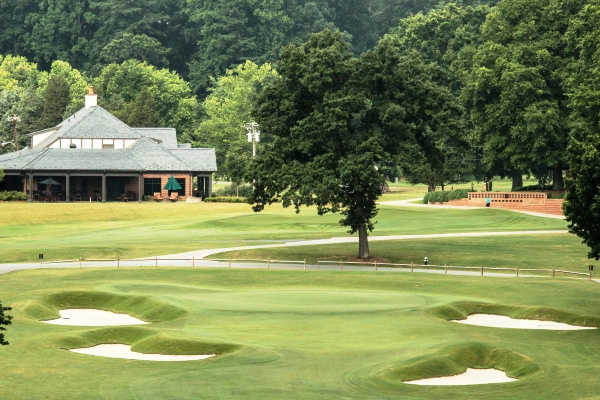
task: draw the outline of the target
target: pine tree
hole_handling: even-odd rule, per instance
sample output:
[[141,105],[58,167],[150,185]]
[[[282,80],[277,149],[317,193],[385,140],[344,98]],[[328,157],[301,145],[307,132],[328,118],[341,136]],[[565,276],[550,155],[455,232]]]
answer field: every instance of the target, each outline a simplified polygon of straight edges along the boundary
[[42,124],[46,128],[55,126],[61,122],[64,113],[70,101],[70,88],[68,82],[61,76],[53,76],[48,80],[48,84],[44,94],[44,104],[41,118]]
[[160,125],[160,116],[156,110],[156,108],[153,95],[148,88],[144,88],[136,97],[134,102],[127,107],[127,114],[124,119],[129,126],[144,127],[154,127]]

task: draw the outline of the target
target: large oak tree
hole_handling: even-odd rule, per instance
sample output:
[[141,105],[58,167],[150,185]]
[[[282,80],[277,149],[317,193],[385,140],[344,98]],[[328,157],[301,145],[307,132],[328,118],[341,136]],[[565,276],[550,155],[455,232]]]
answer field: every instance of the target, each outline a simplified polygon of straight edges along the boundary
[[401,52],[394,38],[387,38],[381,41],[375,50],[357,58],[352,55],[350,45],[339,32],[326,30],[313,36],[303,45],[286,47],[277,68],[280,75],[267,84],[258,101],[259,106],[256,115],[268,142],[252,166],[248,179],[256,182],[252,199],[255,211],[262,211],[266,205],[279,201],[285,206],[316,206],[319,214],[340,212],[344,217],[340,222],[359,237],[359,258],[369,258],[368,232],[373,230],[377,212],[376,201],[382,193],[385,178],[377,166],[387,162],[394,153],[406,156],[416,148],[426,159],[440,156],[436,142],[446,137],[452,124],[449,92],[431,80],[431,69],[414,54],[405,55]]

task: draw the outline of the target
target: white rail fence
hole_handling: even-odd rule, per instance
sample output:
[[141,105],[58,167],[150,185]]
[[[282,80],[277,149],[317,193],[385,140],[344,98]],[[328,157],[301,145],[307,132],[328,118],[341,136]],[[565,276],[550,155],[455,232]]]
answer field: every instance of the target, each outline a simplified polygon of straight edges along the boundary
[[[358,261],[352,262],[337,260],[317,260],[315,264],[310,264],[305,260],[249,259],[219,258],[209,259],[192,257],[188,258],[164,258],[158,257],[124,260],[119,257],[102,259],[87,259],[83,258],[47,261],[40,262],[40,265],[65,264],[79,265],[79,268],[96,266],[113,267],[156,267],[225,267],[230,269],[237,268],[265,268],[269,271],[275,269],[292,269],[308,271],[329,270],[381,271],[389,272],[399,270],[414,272],[434,272],[446,275],[478,275],[482,277],[488,276],[541,277],[550,277],[554,279],[558,277],[571,277],[593,279],[593,270],[586,273],[554,268],[538,268],[467,266],[438,265],[409,263],[365,262]],[[102,265],[94,265],[94,263],[102,263]]]

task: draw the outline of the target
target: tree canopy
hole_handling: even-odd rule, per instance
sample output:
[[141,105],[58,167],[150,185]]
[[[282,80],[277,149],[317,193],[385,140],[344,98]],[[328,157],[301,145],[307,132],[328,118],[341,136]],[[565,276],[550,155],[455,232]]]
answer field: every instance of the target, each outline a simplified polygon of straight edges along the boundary
[[567,193],[565,207],[565,212],[571,231],[580,236],[590,249],[589,258],[600,259],[600,128],[599,120],[600,112],[600,1],[595,0],[587,3],[572,21],[567,32],[567,42],[570,50],[578,56],[571,66],[571,72],[568,77],[569,104],[572,111],[570,122],[571,133],[568,151],[568,159],[570,170],[567,181]]
[[[154,123],[158,126],[176,128],[179,136],[186,136],[192,134],[198,115],[198,103],[196,97],[192,94],[189,84],[175,73],[166,69],[158,69],[144,62],[135,60],[128,60],[120,64],[111,64],[105,67],[94,81],[95,87],[99,96],[99,104],[133,127],[139,123]],[[145,120],[139,118],[139,113],[132,113],[133,109],[141,107],[144,101],[144,107],[153,109]],[[139,98],[140,93],[145,93],[145,98]]]
[[565,43],[565,35],[570,20],[582,6],[584,1],[538,0],[503,0],[491,11],[482,27],[483,43],[476,51],[463,95],[466,104],[470,111],[475,133],[484,150],[484,160],[490,175],[513,176],[532,171],[542,183],[546,182],[549,170],[553,171],[555,189],[562,189],[562,171],[567,167],[566,154],[569,114],[565,81],[572,58]]
[[259,66],[248,60],[247,62],[227,71],[225,75],[218,79],[211,88],[209,95],[202,104],[203,118],[195,132],[194,137],[199,145],[215,147],[217,156],[217,162],[220,167],[219,174],[230,178],[237,183],[241,182],[245,173],[245,167],[250,160],[251,146],[247,140],[244,124],[255,119],[253,114],[259,91],[266,79],[278,76],[270,64]]
[[373,229],[377,212],[376,201],[382,193],[385,178],[378,166],[389,160],[391,154],[406,155],[409,148],[417,148],[428,156],[436,150],[433,143],[445,135],[452,123],[449,92],[432,81],[430,68],[415,54],[404,55],[398,50],[394,37],[385,37],[373,51],[365,53],[359,58],[353,56],[350,45],[339,32],[326,30],[312,36],[307,43],[299,46],[294,45],[284,48],[278,68],[279,76],[269,80],[258,101],[257,118],[268,141],[250,169],[248,178],[254,182],[255,189],[251,200],[256,211],[260,211],[268,204],[281,200],[284,206],[316,206],[320,214],[340,212],[344,217],[339,223],[348,227],[351,233],[359,232],[359,257],[366,259],[369,255],[367,235]]
[[[17,54],[27,57],[46,71],[55,60],[63,60],[90,75],[96,75],[104,65],[122,62],[130,58],[148,62],[159,68],[168,67],[189,81],[195,93],[204,96],[211,83],[210,78],[223,75],[225,71],[249,59],[258,64],[277,61],[281,47],[291,43],[302,43],[313,33],[329,28],[343,32],[351,41],[355,54],[359,54],[375,45],[380,38],[402,18],[431,9],[447,1],[431,0],[422,1],[406,0],[227,0],[217,1],[195,0],[104,0],[86,1],[54,0],[42,1],[25,0],[16,2],[0,1],[0,54]],[[463,0],[466,5],[480,0]]]

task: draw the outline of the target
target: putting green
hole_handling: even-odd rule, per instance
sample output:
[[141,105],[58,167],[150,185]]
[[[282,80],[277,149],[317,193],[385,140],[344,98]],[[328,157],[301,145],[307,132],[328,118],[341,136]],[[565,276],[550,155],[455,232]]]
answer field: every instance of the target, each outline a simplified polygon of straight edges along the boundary
[[[3,372],[0,382],[0,398],[19,400],[79,398],[106,399],[282,399],[287,398],[334,399],[582,399],[591,398],[600,391],[599,373],[600,335],[597,330],[568,332],[511,330],[456,324],[448,320],[476,311],[502,313],[513,316],[545,316],[559,321],[592,324],[600,322],[600,301],[597,284],[590,281],[490,279],[385,273],[222,270],[157,269],[85,270],[34,270],[2,275],[0,283],[3,304],[13,307],[14,323],[7,332],[10,345],[0,348]],[[43,324],[38,320],[57,316],[61,308],[91,307],[125,313],[153,323],[137,327],[72,327]],[[422,387],[404,384],[405,380],[459,374],[470,368],[498,368],[519,380],[511,383],[455,387]],[[112,359],[72,353],[66,349],[91,347],[101,344],[121,344],[132,346],[133,352],[176,355],[217,354],[213,359],[173,363]]]

